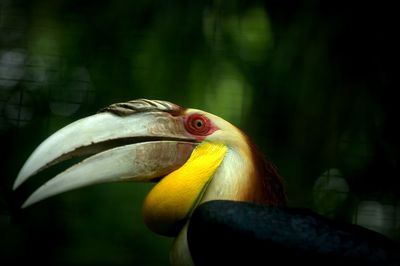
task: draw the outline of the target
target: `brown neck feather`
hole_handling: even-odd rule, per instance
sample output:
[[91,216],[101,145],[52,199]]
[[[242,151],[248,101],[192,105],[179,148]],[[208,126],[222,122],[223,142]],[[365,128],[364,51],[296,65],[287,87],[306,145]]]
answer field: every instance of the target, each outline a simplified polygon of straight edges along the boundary
[[257,203],[273,205],[285,205],[287,200],[283,182],[283,180],[279,174],[278,175],[277,169],[273,163],[269,159],[264,157],[255,144],[246,136],[246,139],[251,151],[252,160],[254,164],[253,172],[250,179],[252,183],[249,187],[251,188],[251,191],[248,191],[247,196],[248,201]]

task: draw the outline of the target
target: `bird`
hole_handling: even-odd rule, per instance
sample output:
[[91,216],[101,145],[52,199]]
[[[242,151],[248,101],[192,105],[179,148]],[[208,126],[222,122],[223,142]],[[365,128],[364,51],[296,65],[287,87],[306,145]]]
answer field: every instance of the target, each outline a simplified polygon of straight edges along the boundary
[[397,245],[383,236],[358,226],[332,222],[317,214],[288,207],[283,179],[270,159],[263,155],[251,139],[237,127],[216,115],[197,109],[185,108],[171,102],[159,100],[138,99],[109,105],[95,114],[76,121],[60,129],[43,141],[33,152],[22,167],[14,183],[14,191],[30,178],[45,169],[72,157],[85,156],[83,160],[50,179],[31,194],[22,206],[24,208],[52,196],[75,189],[100,183],[128,181],[141,182],[155,182],[154,186],[144,200],[142,213],[144,222],[150,230],[158,234],[175,238],[170,253],[171,265],[210,265],[222,263],[256,262],[264,258],[266,252],[276,259],[296,258],[317,266],[322,258],[340,258],[336,261],[360,261],[380,265],[386,260],[397,265],[394,249]]

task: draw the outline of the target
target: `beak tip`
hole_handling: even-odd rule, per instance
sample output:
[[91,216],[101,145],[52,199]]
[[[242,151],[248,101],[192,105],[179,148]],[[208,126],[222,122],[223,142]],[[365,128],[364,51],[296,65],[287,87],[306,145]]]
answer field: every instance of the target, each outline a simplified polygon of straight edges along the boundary
[[35,192],[29,196],[21,206],[21,209],[24,209],[40,201],[46,197],[41,196],[39,192],[38,194],[35,190]]
[[19,174],[16,180],[15,180],[12,188],[14,191],[20,186],[22,182]]
[[30,176],[25,174],[26,171],[24,170],[25,168],[24,166],[19,173],[17,177],[14,182],[13,186],[13,190],[15,190]]
[[37,168],[28,160],[23,166],[19,172],[17,177],[16,178],[13,185],[13,190],[15,190],[19,187],[27,180],[38,172],[38,168]]
[[34,202],[31,201],[29,197],[21,206],[21,209],[24,209],[28,207],[34,203]]

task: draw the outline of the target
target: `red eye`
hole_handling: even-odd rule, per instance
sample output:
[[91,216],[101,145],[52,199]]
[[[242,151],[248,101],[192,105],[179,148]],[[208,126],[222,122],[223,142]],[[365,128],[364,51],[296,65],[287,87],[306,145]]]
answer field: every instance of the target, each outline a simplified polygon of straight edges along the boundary
[[189,133],[196,135],[200,135],[204,136],[210,134],[212,130],[212,126],[210,120],[206,117],[200,114],[193,114],[186,118],[185,126]]

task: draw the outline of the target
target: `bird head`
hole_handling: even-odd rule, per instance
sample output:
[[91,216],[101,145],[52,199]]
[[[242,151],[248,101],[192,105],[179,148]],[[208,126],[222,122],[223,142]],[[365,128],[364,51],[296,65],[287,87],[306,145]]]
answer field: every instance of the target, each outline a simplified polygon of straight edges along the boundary
[[40,144],[28,159],[20,171],[14,185],[14,190],[33,175],[57,163],[78,156],[86,156],[87,158],[62,172],[37,189],[24,203],[25,207],[44,199],[70,190],[99,183],[122,181],[157,182],[145,199],[143,206],[143,215],[146,225],[156,233],[172,236],[177,235],[196,207],[203,202],[218,199],[242,201],[280,205],[286,201],[281,180],[274,166],[260,154],[255,146],[246,135],[230,123],[215,115],[196,109],[187,109],[166,101],[140,99],[108,106],[96,114],[79,120],[60,129]]

